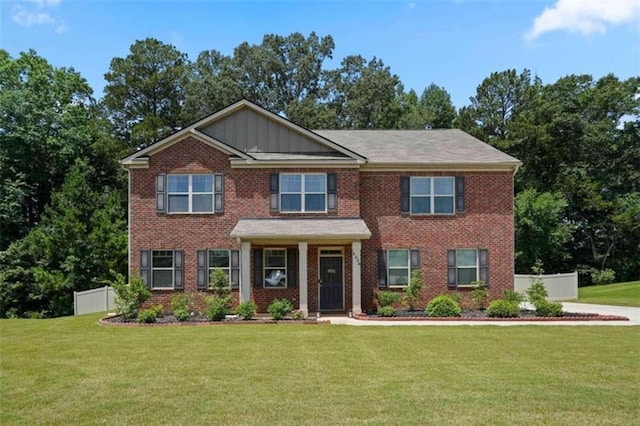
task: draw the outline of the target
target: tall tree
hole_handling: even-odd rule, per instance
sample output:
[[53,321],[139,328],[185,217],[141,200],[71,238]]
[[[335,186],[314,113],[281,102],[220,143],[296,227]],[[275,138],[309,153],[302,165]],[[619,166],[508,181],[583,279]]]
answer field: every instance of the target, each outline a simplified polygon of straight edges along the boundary
[[103,102],[108,110],[119,137],[127,141],[132,148],[143,147],[161,139],[181,127],[184,119],[181,114],[184,101],[184,93],[189,63],[186,55],[170,44],[165,44],[153,37],[137,41],[130,46],[130,53],[124,58],[116,57],[111,62],[109,71],[105,75],[106,84]]
[[445,89],[432,83],[423,92],[420,98],[420,104],[424,111],[426,125],[431,128],[438,129],[447,129],[452,127],[457,115],[456,110],[452,103],[450,95]]

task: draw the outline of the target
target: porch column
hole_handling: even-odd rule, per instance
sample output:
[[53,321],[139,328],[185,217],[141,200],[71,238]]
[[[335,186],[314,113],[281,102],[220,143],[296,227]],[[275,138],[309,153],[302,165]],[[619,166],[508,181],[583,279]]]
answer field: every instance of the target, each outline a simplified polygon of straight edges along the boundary
[[299,260],[299,308],[303,313],[306,318],[308,315],[308,293],[307,270],[307,256],[308,242],[298,242]]
[[240,276],[240,302],[250,301],[250,290],[251,286],[250,281],[250,256],[251,242],[241,242],[240,257],[241,257],[240,262],[241,269]]
[[352,311],[354,315],[360,314],[362,312],[361,303],[361,241],[354,241],[352,244]]

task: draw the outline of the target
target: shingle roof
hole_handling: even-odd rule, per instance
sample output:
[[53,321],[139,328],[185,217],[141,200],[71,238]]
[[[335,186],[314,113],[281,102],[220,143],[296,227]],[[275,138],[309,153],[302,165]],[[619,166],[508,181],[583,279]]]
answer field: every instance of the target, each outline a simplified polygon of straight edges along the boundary
[[231,238],[253,239],[272,238],[287,239],[316,239],[320,238],[349,239],[357,240],[370,238],[371,233],[363,220],[354,218],[269,218],[267,219],[240,219],[230,234]]
[[521,164],[519,160],[494,148],[474,137],[458,129],[441,129],[437,130],[314,130],[314,132],[332,141],[358,153],[367,158],[369,164],[425,164],[450,165],[457,164],[474,165],[492,164],[515,165]]

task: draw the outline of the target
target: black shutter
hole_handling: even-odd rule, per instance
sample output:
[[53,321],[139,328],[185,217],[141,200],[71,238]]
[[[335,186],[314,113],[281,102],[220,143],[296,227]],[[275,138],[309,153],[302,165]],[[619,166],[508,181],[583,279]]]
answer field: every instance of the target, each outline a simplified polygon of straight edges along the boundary
[[184,289],[184,284],[183,263],[184,259],[182,250],[174,250],[174,289]]
[[337,177],[336,173],[327,173],[327,208],[328,212],[337,212]]
[[382,249],[378,251],[378,287],[388,287],[387,276],[387,266],[386,268],[387,260],[387,251]]
[[298,269],[297,266],[297,259],[298,249],[287,249],[287,287],[297,287],[298,283],[297,282]]
[[254,249],[253,251],[254,283],[254,287],[258,288],[262,288],[264,286],[263,265],[263,249]]
[[208,287],[208,254],[207,250],[197,250],[197,280],[196,285],[198,290],[206,290]]
[[279,173],[274,173],[270,175],[270,211],[275,212],[279,211]]
[[150,273],[150,259],[151,251],[147,249],[143,249],[140,253],[140,276],[143,282],[146,284],[148,288],[152,288],[152,277]]
[[166,202],[165,192],[166,194],[165,187],[166,182],[165,179],[165,173],[160,174],[156,175],[156,208],[158,213],[163,213],[166,211],[165,200]]
[[239,280],[240,268],[240,250],[230,250],[230,262],[231,284],[231,289],[239,289],[239,284],[240,278]]
[[455,201],[456,207],[456,212],[465,212],[465,178],[462,176],[456,176],[455,179],[455,191],[456,197]]
[[220,174],[214,174],[214,213],[224,213],[224,175]]
[[447,284],[449,289],[455,289],[457,286],[457,278],[456,255],[456,250],[447,250],[447,267],[448,265]]
[[412,276],[414,270],[420,270],[420,251],[417,249],[413,249],[411,250],[410,251],[410,258],[411,274]]
[[410,213],[410,177],[404,176],[401,179],[401,213]]
[[488,270],[488,249],[478,249],[479,259],[479,280],[482,280],[487,288],[489,287]]

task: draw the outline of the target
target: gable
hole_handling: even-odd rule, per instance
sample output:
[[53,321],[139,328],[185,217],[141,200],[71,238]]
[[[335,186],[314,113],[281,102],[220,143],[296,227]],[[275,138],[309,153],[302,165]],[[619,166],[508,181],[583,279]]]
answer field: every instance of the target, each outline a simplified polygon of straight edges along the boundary
[[292,128],[249,108],[242,108],[214,122],[199,128],[197,130],[242,152],[251,153],[272,153],[305,154],[344,155],[326,145],[313,140]]

